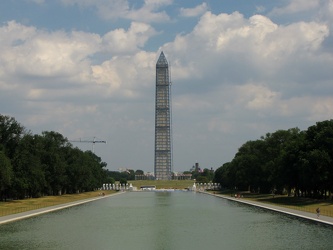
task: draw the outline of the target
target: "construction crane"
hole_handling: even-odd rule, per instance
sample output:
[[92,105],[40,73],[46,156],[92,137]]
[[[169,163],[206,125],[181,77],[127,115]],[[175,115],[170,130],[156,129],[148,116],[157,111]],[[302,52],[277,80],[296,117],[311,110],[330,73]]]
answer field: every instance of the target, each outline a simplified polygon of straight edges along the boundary
[[71,140],[68,142],[83,143],[92,143],[92,152],[95,153],[95,143],[106,143],[104,144],[108,143],[104,140],[96,140],[96,137],[94,137],[93,140],[82,140],[81,138],[78,140]]

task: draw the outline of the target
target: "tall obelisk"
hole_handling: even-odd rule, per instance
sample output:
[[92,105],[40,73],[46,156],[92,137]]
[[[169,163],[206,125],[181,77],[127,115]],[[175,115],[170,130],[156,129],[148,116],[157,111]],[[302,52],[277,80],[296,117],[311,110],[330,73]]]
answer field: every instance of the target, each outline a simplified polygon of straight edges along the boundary
[[168,63],[165,56],[162,51],[156,64],[156,85],[155,108],[155,151],[154,172],[156,180],[170,180],[172,177],[172,155],[171,132],[171,109],[170,96],[171,86],[170,82],[169,75]]

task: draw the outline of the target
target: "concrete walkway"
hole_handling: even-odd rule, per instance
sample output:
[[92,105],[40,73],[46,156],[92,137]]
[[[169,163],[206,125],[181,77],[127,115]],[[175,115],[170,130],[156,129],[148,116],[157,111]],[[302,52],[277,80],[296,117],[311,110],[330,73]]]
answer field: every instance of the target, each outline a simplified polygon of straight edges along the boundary
[[0,225],[2,224],[11,222],[35,216],[59,210],[70,207],[75,206],[94,201],[108,197],[124,193],[122,192],[112,194],[103,196],[99,196],[94,198],[85,199],[72,202],[63,204],[56,205],[34,210],[32,210],[24,212],[0,217]]
[[239,198],[235,198],[223,195],[209,193],[207,192],[201,192],[207,194],[232,201],[241,203],[258,207],[290,215],[322,223],[326,224],[331,225],[333,226],[333,217],[326,216],[320,215],[318,219],[316,213],[312,213],[306,212],[301,211],[273,205],[259,202],[246,200],[246,199]]

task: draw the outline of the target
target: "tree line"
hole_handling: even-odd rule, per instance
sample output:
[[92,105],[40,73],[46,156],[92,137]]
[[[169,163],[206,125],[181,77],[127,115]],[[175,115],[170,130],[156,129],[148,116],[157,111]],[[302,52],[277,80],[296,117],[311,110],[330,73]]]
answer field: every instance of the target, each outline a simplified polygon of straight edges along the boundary
[[183,174],[190,174],[192,175],[191,178],[192,179],[196,181],[196,183],[208,183],[213,181],[214,177],[214,170],[212,169],[204,168],[203,170],[194,168],[192,171],[184,171]]
[[126,171],[121,171],[123,172],[117,171],[113,171],[107,170],[107,174],[109,178],[108,181],[110,182],[107,182],[113,184],[117,181],[118,181],[122,184],[126,184],[127,182],[131,180],[135,180],[135,175],[143,175],[145,171],[141,170],[137,170],[135,171],[131,169],[127,169]]
[[318,122],[304,131],[297,128],[293,128],[286,130],[279,130],[273,133],[268,133],[257,140],[253,141],[248,141],[241,146],[232,161],[224,164],[215,171],[215,181],[220,183],[224,187],[230,189],[243,190],[266,193],[272,192],[279,193],[286,193],[290,195],[318,198],[332,197],[333,185],[333,120],[325,120],[327,121]]
[[12,117],[6,116],[0,114],[0,200],[13,199],[22,199],[28,197],[38,197],[46,195],[59,195],[67,193],[75,193],[93,190],[100,187],[109,180],[105,168],[107,164],[101,161],[101,158],[90,151],[82,151],[76,147],[74,148],[67,138],[59,133],[52,131],[44,131],[41,135],[33,134],[27,130]]

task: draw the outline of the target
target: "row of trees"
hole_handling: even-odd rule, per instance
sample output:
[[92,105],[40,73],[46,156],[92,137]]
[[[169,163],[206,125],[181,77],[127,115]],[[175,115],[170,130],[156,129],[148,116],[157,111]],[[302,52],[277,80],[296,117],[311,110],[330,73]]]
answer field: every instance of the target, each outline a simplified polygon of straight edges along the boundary
[[297,196],[306,196],[320,198],[330,196],[333,190],[333,120],[318,122],[304,131],[294,128],[286,130],[279,130],[273,133],[269,133],[255,141],[249,141],[242,145],[231,162],[226,163],[215,171],[215,181],[220,183],[223,187],[231,189],[266,192],[286,192],[290,195],[292,192]]
[[143,175],[145,171],[141,170],[137,170],[135,171],[131,169],[128,169],[128,170],[120,172],[118,171],[113,171],[107,170],[107,174],[109,178],[109,183],[113,184],[114,183],[117,181],[118,181],[122,184],[126,184],[128,180],[135,180],[135,175]]
[[192,174],[192,177],[191,177],[194,181],[195,179],[197,183],[208,183],[212,181],[213,181],[214,175],[214,170],[212,169],[204,168],[203,170],[195,168],[191,171],[185,171],[182,173],[187,174]]
[[40,135],[35,135],[28,131],[12,117],[4,116],[0,114],[0,200],[13,199],[21,199],[27,197],[37,197],[45,195],[57,195],[65,193],[74,193],[93,190],[101,186],[106,182],[108,177],[105,169],[106,165],[101,159],[90,151],[83,152],[79,149],[72,146],[67,139],[57,132],[44,132]]

